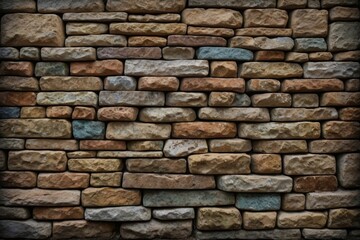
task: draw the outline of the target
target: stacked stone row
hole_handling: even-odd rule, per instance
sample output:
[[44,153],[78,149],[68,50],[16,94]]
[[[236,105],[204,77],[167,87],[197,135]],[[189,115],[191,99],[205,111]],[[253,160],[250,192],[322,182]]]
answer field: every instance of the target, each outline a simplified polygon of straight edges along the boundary
[[360,237],[360,140],[360,63],[360,12],[357,0],[260,0],[256,1],[206,0],[61,0],[0,0],[1,19],[0,78],[0,236],[4,238],[57,239],[172,239],[323,239],[327,238],[356,239]]

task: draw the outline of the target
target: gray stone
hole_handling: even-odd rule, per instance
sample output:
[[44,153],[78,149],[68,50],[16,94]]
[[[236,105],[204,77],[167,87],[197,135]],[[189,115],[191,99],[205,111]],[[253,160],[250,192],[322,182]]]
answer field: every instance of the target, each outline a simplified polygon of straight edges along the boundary
[[61,48],[46,48],[46,47],[41,49],[41,57],[43,61],[89,61],[96,60],[96,49],[91,47],[83,47]]
[[181,139],[177,140],[173,139],[170,139],[166,141],[163,151],[165,156],[168,157],[183,157],[187,156],[191,154],[201,153],[205,153],[209,151],[207,145],[206,140],[190,139]]
[[172,208],[170,209],[154,209],[152,214],[154,219],[155,218],[161,220],[177,220],[194,219],[195,217],[195,212],[193,208]]
[[34,0],[14,0],[10,1],[2,0],[4,1],[0,1],[0,12],[8,12],[36,12],[36,1]]
[[230,153],[237,152],[246,152],[251,151],[252,147],[251,141],[250,140],[240,139],[220,139],[222,140],[215,139],[211,139],[210,141],[209,139],[209,144],[210,152],[225,152],[223,153],[232,152]]
[[64,13],[63,16],[63,21],[81,22],[85,21],[86,22],[122,22],[127,20],[127,18],[128,14],[124,12],[87,12],[82,13]]
[[35,66],[35,76],[39,77],[40,76],[64,76],[69,75],[69,68],[67,64],[62,62],[37,62]]
[[16,207],[10,207],[0,206],[0,219],[29,219],[31,216],[30,212],[28,208]]
[[128,141],[127,144],[127,149],[133,151],[143,151],[158,150],[162,150],[164,145],[164,142],[162,141]]
[[360,76],[360,63],[354,62],[308,62],[303,65],[304,71],[304,78],[341,78],[339,79],[346,78],[359,78]]
[[73,135],[75,139],[103,139],[105,134],[105,123],[100,121],[92,121],[80,120],[76,120],[72,122]]
[[255,121],[259,122],[270,121],[270,116],[268,110],[265,108],[214,108],[207,107],[203,108],[200,108],[199,113],[198,111],[198,116],[200,119],[209,120],[215,120],[236,121]]
[[125,47],[127,43],[127,41],[125,37],[121,35],[103,34],[99,34],[101,35],[94,35],[74,36],[70,36],[66,38],[65,42],[65,46],[70,47],[83,47],[90,46],[88,47],[95,46],[99,47],[104,46],[116,46]]
[[0,119],[17,118],[19,118],[20,114],[20,108],[18,107],[0,107]]
[[151,159],[147,158],[137,158],[133,159],[127,159],[126,163],[126,167],[129,172],[137,172],[142,173],[146,172],[151,173],[186,173],[186,166],[187,164],[185,159],[179,159],[159,158],[155,158]]
[[162,124],[140,123],[128,123],[114,122],[110,122],[107,127],[106,138],[109,139],[137,140],[145,140],[152,139],[150,140],[167,139],[170,137],[171,131],[171,124]]
[[147,221],[151,219],[151,209],[140,206],[125,206],[121,207],[117,207],[99,208],[87,208],[85,211],[85,220],[96,221]]
[[251,101],[250,97],[246,94],[237,93],[231,92],[211,92],[209,98],[209,106],[222,107],[238,107],[249,106],[251,105]]
[[137,82],[135,78],[127,76],[108,76],[110,77],[106,77],[104,81],[104,88],[105,90],[120,91],[134,91],[136,90]]
[[271,111],[271,120],[274,121],[307,121],[326,120],[337,119],[338,117],[338,113],[336,109],[334,108],[273,108]]
[[334,7],[338,5],[345,6],[356,6],[358,5],[358,1],[356,0],[321,0],[321,6],[324,8],[329,8]]
[[334,22],[329,25],[329,32],[328,39],[329,51],[344,51],[355,50],[359,48],[360,48],[360,22]]
[[276,0],[261,0],[255,1],[239,0],[235,1],[231,0],[189,0],[189,6],[192,7],[215,7],[234,8],[238,9],[251,8],[272,8],[276,7]]
[[359,207],[360,205],[360,191],[358,190],[337,190],[339,191],[331,192],[318,192],[308,193],[306,197],[306,209],[311,210],[319,209],[338,208]]
[[326,42],[324,38],[296,38],[295,41],[295,46],[294,51],[303,52],[318,52],[325,51],[327,50],[327,46]]
[[253,53],[250,51],[245,49],[237,48],[216,47],[200,47],[196,52],[197,57],[198,59],[215,60],[224,60],[245,61],[249,61],[253,59]]
[[169,61],[161,60],[125,60],[125,75],[138,76],[169,76],[186,77],[207,76],[209,72],[209,66],[208,61],[204,60],[173,60]]
[[156,191],[145,191],[143,198],[143,205],[146,207],[191,207],[210,206],[231,205],[235,203],[235,197],[233,193],[227,193],[222,191],[216,190],[194,190],[190,191],[182,190],[177,191],[171,190],[158,190]]
[[347,232],[345,229],[341,230],[327,229],[308,229],[306,228],[302,230],[302,233],[305,239],[346,239],[347,237]]
[[207,95],[203,93],[198,93],[178,92],[171,92],[166,95],[166,106],[190,107],[196,107],[207,106]]
[[236,202],[235,206],[240,210],[259,211],[280,210],[281,204],[281,196],[278,194],[257,194],[251,193],[253,194],[237,194],[236,197]]
[[228,175],[224,176],[220,176],[217,180],[217,187],[221,190],[225,191],[238,192],[290,192],[292,189],[293,181],[290,177],[283,175],[272,176],[260,175]]
[[19,52],[16,48],[12,47],[0,47],[0,59],[5,60],[18,60],[19,58]]
[[250,231],[245,230],[229,231],[209,231],[205,232],[196,231],[196,238],[202,240],[228,239],[274,239],[281,240],[285,239],[290,240],[296,240],[301,239],[301,233],[300,229],[276,229],[272,230]]
[[105,5],[104,7],[104,2],[101,0],[75,0],[77,1],[69,0],[63,0],[60,2],[56,0],[38,0],[37,8],[39,12],[44,13],[54,13],[75,12],[99,12],[104,11]]
[[50,237],[52,232],[52,226],[51,222],[39,222],[32,220],[21,221],[9,220],[0,220],[0,229],[1,237],[5,238],[30,239],[46,239]]
[[92,106],[96,106],[98,102],[97,95],[96,93],[92,92],[87,92],[83,91],[85,92],[41,92],[37,94],[37,104],[40,105],[73,105]]
[[103,23],[67,23],[66,26],[66,34],[69,35],[79,35],[98,34],[106,34],[108,31],[108,25]]
[[5,149],[20,150],[24,148],[25,139],[24,141],[24,139],[6,138],[0,138],[0,149]]
[[360,186],[360,174],[359,176],[360,168],[360,154],[358,153],[350,153],[348,154],[344,154],[339,156],[337,160],[337,174],[338,180],[341,186],[345,188],[359,188]]
[[165,102],[165,96],[163,92],[141,91],[101,91],[99,95],[99,105],[102,106],[164,106]]
[[20,91],[38,91],[39,89],[39,84],[37,79],[33,77],[10,76],[0,76],[0,88],[1,90]]
[[139,13],[143,14],[148,13],[158,13],[181,12],[185,7],[186,1],[184,0],[165,0],[162,2],[160,2],[156,0],[149,0],[140,2],[137,4],[133,4],[135,3],[131,0],[109,0],[107,3],[106,9],[109,11],[122,11],[132,13]]
[[20,59],[31,60],[40,60],[40,52],[39,48],[33,47],[22,47],[20,50]]
[[196,118],[196,114],[194,110],[190,108],[177,108],[173,107],[175,108],[142,108],[139,115],[140,121],[145,122],[181,122],[194,121]]

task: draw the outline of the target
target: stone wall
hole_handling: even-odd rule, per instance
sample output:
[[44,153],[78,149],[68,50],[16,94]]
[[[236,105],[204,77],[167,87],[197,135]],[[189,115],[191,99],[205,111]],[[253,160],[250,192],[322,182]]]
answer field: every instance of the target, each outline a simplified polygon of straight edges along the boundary
[[115,0],[0,0],[1,17],[0,78],[0,234],[1,238],[62,239],[289,239],[360,238],[360,140],[360,90],[360,26],[358,0]]

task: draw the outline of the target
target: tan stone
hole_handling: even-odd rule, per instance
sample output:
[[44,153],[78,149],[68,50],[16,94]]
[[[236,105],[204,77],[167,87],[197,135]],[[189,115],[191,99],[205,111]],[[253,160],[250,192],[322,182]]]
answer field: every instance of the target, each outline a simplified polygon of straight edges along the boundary
[[9,170],[25,170],[46,171],[64,171],[66,168],[67,159],[66,155],[64,151],[42,151],[24,150],[22,151],[10,151],[8,157],[8,166]]
[[244,92],[245,90],[245,83],[244,79],[240,78],[185,78],[181,81],[180,90],[185,91],[225,91]]
[[336,109],[334,108],[275,108],[271,110],[271,117],[272,121],[308,121],[336,119],[338,118],[338,113]]
[[327,92],[329,93],[324,93],[321,98],[320,105],[323,106],[352,106],[356,107],[356,106],[360,105],[360,92]]
[[210,153],[208,154],[200,154],[192,155],[188,157],[189,171],[193,174],[246,174],[250,173],[250,156],[246,154],[220,154]]
[[80,22],[111,22],[116,21],[120,22],[125,21],[127,20],[128,14],[124,12],[83,12],[77,13],[69,12],[63,14],[63,21]]
[[355,152],[360,150],[360,141],[358,140],[315,140],[310,142],[309,147],[309,151],[312,153],[338,153]]
[[288,175],[314,175],[331,174],[335,174],[336,170],[336,162],[335,157],[331,155],[319,154],[307,154],[303,155],[284,155],[284,173]]
[[181,12],[185,7],[186,1],[184,0],[166,0],[162,2],[158,2],[157,0],[153,0],[141,1],[136,4],[131,0],[122,0],[118,1],[114,0],[110,0],[107,4],[106,9],[109,11],[122,11],[132,13],[142,13],[140,14],[149,13],[158,13]]
[[235,61],[212,61],[210,65],[210,76],[214,77],[225,78],[236,78],[237,74],[237,65]]
[[96,110],[94,108],[90,107],[83,107],[77,106],[74,109],[73,113],[72,111],[72,119],[79,119],[90,120],[94,120],[96,115]]
[[80,149],[83,150],[125,150],[126,148],[126,144],[124,141],[108,140],[81,140],[80,143]]
[[90,178],[89,174],[85,173],[75,173],[66,172],[62,173],[40,173],[38,176],[37,184],[39,188],[60,189],[70,189],[87,188],[89,184],[89,180]]
[[280,90],[280,86],[281,84],[279,80],[273,79],[250,79],[250,80],[246,82],[246,89],[247,91],[262,92],[276,92]]
[[311,79],[292,79],[290,80],[286,80],[282,82],[282,91],[285,92],[323,92],[327,91],[331,92],[342,91],[344,88],[344,82],[338,79],[319,79],[315,80]]
[[162,56],[161,52],[161,48],[157,47],[120,47],[122,48],[114,47],[104,47],[102,48],[98,48],[97,51],[97,57],[100,59],[114,59],[112,58],[121,59],[137,59],[141,58],[148,59],[160,59]]
[[110,139],[131,140],[146,140],[150,139],[153,140],[166,139],[170,137],[171,131],[171,124],[163,124],[141,123],[131,123],[127,122],[123,123],[119,122],[110,122],[107,127],[106,138]]
[[337,189],[337,179],[336,177],[331,175],[332,176],[314,176],[296,177],[294,180],[294,191],[297,192],[305,192],[326,191],[336,191]]
[[[292,38],[286,37],[269,38],[267,37],[256,37],[254,38],[246,36],[237,36],[230,39],[229,44],[230,47],[239,48],[244,48],[252,50],[270,50],[287,51],[292,50],[293,46],[294,48],[294,42]],[[263,52],[263,56],[264,54],[268,59],[274,58],[273,60],[280,57],[282,59],[284,58],[283,53],[275,52],[275,55],[270,52]],[[276,54],[278,55],[280,56],[276,56]]]
[[178,78],[174,77],[140,77],[138,81],[138,90],[158,91],[176,91],[179,87],[179,82]]
[[277,27],[281,28],[286,27],[288,19],[288,15],[286,11],[285,10],[273,9],[248,9],[244,11],[244,27],[248,28],[249,27]]
[[290,20],[290,26],[293,31],[293,37],[326,37],[328,32],[328,13],[326,10],[308,9],[299,9],[295,10],[291,13]]
[[107,172],[118,171],[122,169],[123,165],[121,160],[117,159],[110,159],[90,158],[86,158],[82,159],[81,158],[77,159],[69,159],[68,164],[68,168],[70,171],[83,172]]
[[[250,106],[251,102],[250,97],[246,94],[242,94],[231,92],[211,92],[209,98],[209,106],[220,107],[235,107],[246,106]],[[221,112],[221,109],[217,109],[220,110]]]
[[163,141],[127,141],[127,149],[133,151],[147,151],[162,150],[164,145]]
[[223,9],[215,9],[193,8],[186,8],[182,13],[182,21],[189,25],[209,27],[218,27],[233,28],[237,28],[241,27],[242,23],[242,16],[240,12],[235,10],[227,9],[221,8]]
[[46,116],[49,118],[71,118],[72,111],[73,111],[71,107],[67,106],[51,106],[46,108]]
[[18,91],[37,91],[39,90],[38,81],[36,78],[30,77],[10,76],[0,76],[0,88],[1,90]]
[[286,54],[285,61],[292,62],[296,62],[301,63],[309,61],[308,53],[289,52]]
[[33,215],[34,219],[43,220],[55,220],[76,219],[83,219],[84,215],[84,211],[82,207],[51,207],[53,208],[45,207],[35,207],[33,210]]
[[139,116],[139,120],[143,122],[185,122],[194,121],[196,118],[196,114],[194,110],[190,108],[178,108],[172,107],[174,108],[145,108],[141,109]]
[[318,107],[319,105],[319,98],[318,94],[313,94],[307,93],[309,94],[293,94],[293,102],[292,106],[295,107],[304,107],[302,108],[309,107]]
[[162,49],[163,58],[168,60],[185,59],[193,59],[195,54],[195,52],[194,48],[190,47],[166,47]]
[[322,129],[323,137],[327,139],[342,139],[359,138],[360,134],[360,123],[358,122],[354,122],[334,121],[327,121],[329,122],[325,122],[322,126]]
[[197,229],[202,230],[231,230],[240,229],[242,223],[241,218],[241,214],[239,210],[235,208],[231,207],[227,208],[211,207],[198,208],[196,225]]
[[360,51],[358,50],[354,50],[356,51],[349,51],[337,53],[334,54],[334,56],[333,60],[336,61],[360,61]]
[[75,151],[73,152],[68,152],[67,154],[68,158],[95,158],[96,156],[96,151]]
[[277,226],[280,228],[321,228],[325,227],[327,220],[327,212],[315,212],[306,211],[302,212],[279,212],[277,222]]
[[224,138],[235,137],[236,133],[236,126],[234,123],[216,122],[192,122],[190,123],[174,123],[172,126],[172,137],[179,138]]
[[248,63],[243,63],[241,69],[240,73],[240,77],[247,78],[285,78],[298,77],[302,77],[303,71],[302,67],[298,64],[294,63],[290,63],[274,62],[275,63],[267,62],[246,62]]
[[252,95],[251,99],[253,107],[290,107],[291,105],[291,96],[290,94],[282,93],[265,93],[261,94],[256,94]]
[[305,196],[304,194],[294,193],[289,193],[284,195],[283,194],[281,202],[282,206],[281,206],[283,210],[288,211],[301,211],[305,209]]
[[52,76],[49,76],[45,77],[41,77],[40,80],[40,86],[41,90],[46,91],[82,91],[87,90],[92,91],[90,90],[97,91],[102,90],[103,86],[102,81],[100,78],[96,77],[68,77]]
[[20,118],[45,118],[46,114],[45,112],[45,108],[43,107],[22,107],[21,109]]
[[0,106],[31,106],[36,105],[36,94],[32,92],[0,92]]
[[257,141],[253,142],[253,149],[255,152],[268,153],[304,153],[308,151],[307,144],[308,143],[304,140],[265,140],[261,141]]
[[251,141],[243,139],[214,139],[208,141],[210,152],[225,152],[223,153],[230,152],[246,152],[251,151],[252,147]]
[[328,227],[331,228],[359,228],[360,226],[360,210],[358,209],[351,209],[341,208],[339,209],[331,209],[329,212],[329,216]]
[[257,61],[283,61],[285,58],[285,53],[281,51],[258,51],[255,53],[255,57],[254,60]]
[[329,13],[329,17],[331,21],[347,21],[356,20],[360,19],[360,10],[357,8],[344,7],[340,6],[335,6],[337,7],[331,8]]
[[0,183],[1,187],[5,187],[24,188],[31,188],[36,187],[36,173],[32,172],[28,172],[8,171],[4,171],[0,172]]
[[168,45],[171,46],[186,46],[191,47],[210,46],[226,46],[227,42],[225,38],[220,37],[208,36],[201,36],[181,35],[172,35],[168,37]]
[[123,72],[123,65],[121,61],[117,60],[100,60],[102,61],[86,62],[75,62],[70,64],[70,73],[73,75],[87,75],[100,76],[117,75],[121,75]]
[[8,46],[51,46],[55,47],[64,45],[64,30],[62,21],[60,17],[56,15],[52,14],[38,14],[18,13],[13,14],[8,14],[3,17],[1,23],[2,34],[1,35],[1,44]]
[[186,32],[186,24],[178,23],[111,23],[110,26],[110,33],[112,34],[135,35],[141,35],[148,36],[146,35],[164,36],[176,34],[185,34]]
[[235,33],[236,36],[250,36],[255,37],[259,36],[274,37],[288,37],[292,35],[292,29],[290,28],[239,28],[241,29],[237,29]]
[[281,173],[282,171],[282,165],[281,156],[277,154],[254,154],[252,155],[251,156],[251,169],[253,173],[264,174],[272,174]]
[[98,157],[105,158],[103,157],[114,158],[156,158],[164,156],[162,151],[98,151],[97,156]]
[[187,34],[190,35],[198,35],[213,36],[226,37],[230,37],[234,36],[234,31],[233,29],[225,28],[216,28],[202,27],[198,27],[188,26]]
[[126,162],[126,167],[128,171],[133,172],[139,172],[144,173],[142,172],[157,173],[185,173],[186,171],[186,160],[184,159],[170,159],[166,158],[154,159],[140,159],[134,158],[136,159],[128,159]]
[[128,38],[128,46],[131,47],[165,47],[167,42],[167,39],[162,37],[144,36],[132,36]]
[[307,0],[279,0],[278,3],[278,8],[285,9],[293,9],[302,8],[306,8],[307,2]]
[[34,69],[33,63],[29,62],[22,61],[20,62],[6,61],[2,61],[0,64],[0,75],[12,75],[19,76],[30,77],[33,75]]
[[79,35],[98,34],[103,34],[108,32],[108,26],[107,24],[99,23],[67,23],[66,26],[66,34],[69,35]]
[[342,120],[356,120],[360,121],[360,108],[350,107],[346,108],[341,108],[339,112],[339,118]]
[[113,188],[106,187],[102,188],[88,188],[82,191],[82,195],[81,197],[82,201],[82,205],[86,207],[102,207],[130,205],[139,205],[141,202],[141,195],[140,191],[134,190],[128,190],[120,188]]
[[76,140],[70,140],[50,139],[27,139],[25,145],[26,149],[48,150],[76,150],[78,149],[78,145]]
[[340,190],[340,189],[336,191],[322,192],[316,192],[308,193],[306,196],[306,209],[326,209],[349,207],[359,207],[360,205],[360,191],[358,190]]
[[197,93],[177,92],[171,92],[166,95],[166,106],[188,107],[196,107],[207,106],[207,95],[203,93]]
[[90,181],[90,185],[94,187],[120,187],[121,185],[122,177],[122,173],[120,172],[115,172],[113,173],[92,173],[91,176]]
[[339,183],[342,187],[349,188],[355,188],[360,187],[360,175],[357,173],[360,172],[360,153],[350,153],[348,154],[344,154],[339,156],[337,160],[337,175],[339,182]]
[[251,230],[271,229],[275,228],[276,223],[276,219],[277,213],[275,212],[244,212],[243,215],[243,225],[244,229]]
[[137,117],[138,113],[138,109],[133,107],[103,107],[105,108],[100,108],[97,113],[97,116],[99,120],[104,121],[135,121]]
[[213,176],[203,176],[191,175],[169,174],[157,174],[149,173],[145,174],[141,173],[124,173],[122,186],[125,188],[155,189],[211,189],[215,188],[215,180]]
[[[59,109],[63,108],[64,106],[60,106],[62,105],[70,105],[75,106],[73,105],[88,106],[97,106],[98,102],[98,96],[96,93],[87,91],[82,91],[80,92],[41,92],[37,94],[37,104],[40,105],[55,105],[60,107]],[[67,115],[67,119],[71,117],[71,112]],[[69,106],[65,106],[66,109],[67,107],[69,110]]]
[[94,35],[74,36],[70,36],[66,38],[65,42],[65,46],[68,47],[91,47],[98,46],[96,47],[114,46],[125,47],[127,43],[126,39],[127,38],[121,35],[103,34],[99,34],[101,35]]
[[332,53],[330,52],[311,52],[313,53],[309,53],[309,60],[312,61],[330,61],[333,57]]
[[[168,23],[175,22],[179,22],[181,17],[180,14],[166,13],[162,14],[158,14],[154,15],[150,14],[140,15],[129,15],[128,20],[130,22],[161,22]],[[157,5],[159,4],[157,1]]]

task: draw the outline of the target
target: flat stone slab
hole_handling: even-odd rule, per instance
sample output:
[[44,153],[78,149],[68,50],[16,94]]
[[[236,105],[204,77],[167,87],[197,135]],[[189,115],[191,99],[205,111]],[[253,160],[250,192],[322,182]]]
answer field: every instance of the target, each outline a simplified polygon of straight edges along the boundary
[[304,71],[304,78],[341,78],[339,79],[346,78],[359,78],[360,76],[360,63],[354,62],[308,62],[303,65]]
[[85,218],[86,220],[97,221],[147,221],[151,219],[151,209],[140,206],[126,206],[122,207],[118,207],[100,208],[87,208],[85,211]]
[[253,58],[253,53],[250,51],[245,49],[237,48],[215,47],[200,47],[196,52],[196,54],[198,59],[215,60],[224,60],[245,61],[251,61]]
[[48,238],[51,236],[52,230],[52,226],[51,222],[38,222],[34,220],[30,219],[32,220],[21,221],[11,220],[0,220],[0,229],[1,235],[3,238],[7,238],[28,239],[28,238],[35,239],[43,239]]

